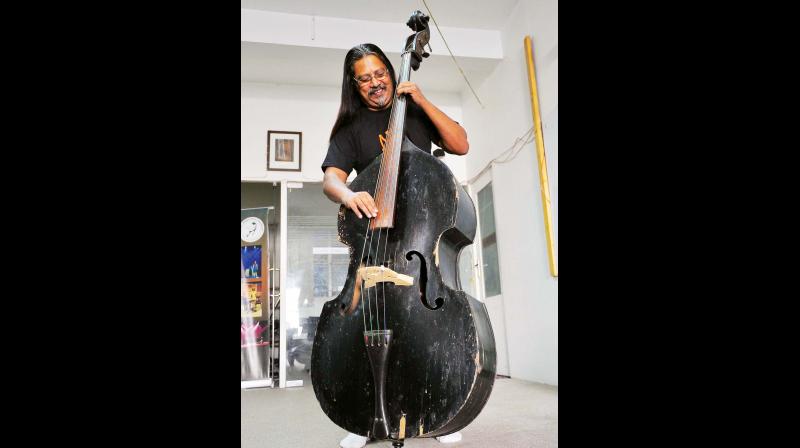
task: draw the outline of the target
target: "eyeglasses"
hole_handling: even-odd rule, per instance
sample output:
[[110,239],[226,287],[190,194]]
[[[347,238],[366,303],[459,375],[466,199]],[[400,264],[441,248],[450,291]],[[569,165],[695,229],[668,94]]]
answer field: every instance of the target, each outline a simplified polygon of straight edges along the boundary
[[360,85],[365,85],[371,82],[373,78],[377,79],[382,80],[388,77],[388,70],[384,69],[380,69],[376,71],[371,75],[367,74],[354,78]]

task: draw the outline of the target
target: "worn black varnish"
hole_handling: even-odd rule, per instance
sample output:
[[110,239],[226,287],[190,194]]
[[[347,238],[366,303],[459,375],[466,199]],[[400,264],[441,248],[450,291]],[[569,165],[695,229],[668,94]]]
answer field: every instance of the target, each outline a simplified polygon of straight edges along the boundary
[[[406,414],[405,437],[431,437],[455,432],[469,424],[484,407],[493,386],[496,364],[495,341],[485,305],[460,290],[457,261],[460,250],[473,242],[476,229],[475,209],[471,200],[444,163],[404,139],[401,153],[394,227],[377,247],[373,247],[369,261],[361,258],[368,219],[359,219],[343,205],[339,213],[339,239],[350,247],[351,258],[347,282],[339,295],[324,305],[316,332],[311,359],[311,378],[316,396],[323,410],[333,422],[350,432],[374,438],[375,396],[373,378],[363,336],[366,309],[361,303],[348,314],[353,297],[357,269],[360,264],[377,265],[385,263],[394,271],[414,277],[414,286],[399,286],[389,283],[379,283],[368,291],[362,291],[360,300],[371,300],[374,307],[376,291],[384,295],[387,326],[393,333],[386,369],[385,399],[390,438],[397,438],[400,416]],[[381,155],[350,184],[351,190],[374,192],[381,160]],[[379,299],[375,311],[380,312],[383,327],[383,300]],[[377,234],[372,244],[378,244]]]

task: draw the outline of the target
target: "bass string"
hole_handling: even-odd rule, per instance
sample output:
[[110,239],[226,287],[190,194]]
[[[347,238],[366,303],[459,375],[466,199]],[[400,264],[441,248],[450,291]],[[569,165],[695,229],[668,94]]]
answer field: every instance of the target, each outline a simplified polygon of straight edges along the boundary
[[[398,132],[394,128],[397,122],[405,112],[405,99],[397,96],[397,101],[393,102],[389,126],[391,142],[384,156],[383,161],[392,160],[392,165],[390,166],[399,168],[399,164],[393,163],[396,156],[398,157],[402,150],[402,133]],[[382,191],[382,204],[389,204],[395,202],[390,200],[390,195],[396,196],[396,187],[399,173],[395,170],[389,170],[388,179]],[[385,282],[381,283],[381,293],[384,322],[384,329],[388,329],[388,324],[386,316],[386,305]],[[404,55],[402,62],[400,73],[400,82],[404,80],[405,74],[409,72],[410,55]],[[385,235],[383,261],[386,262],[386,252],[388,247],[390,227],[386,227]],[[376,256],[379,251],[381,239],[383,235],[382,227],[379,232],[378,247],[376,251]],[[393,185],[394,189],[385,188],[387,185]],[[378,304],[377,291],[376,292],[376,305]],[[383,162],[381,166],[383,169]]]
[[[397,171],[388,169],[395,156],[395,151],[401,151],[402,140],[392,132],[396,122],[405,111],[405,98],[399,98],[392,105],[388,134],[390,144],[385,148],[382,161],[380,165],[377,182],[372,195],[375,199],[377,192],[381,193],[381,208],[385,208],[389,201],[390,194],[396,195],[396,191],[390,191],[387,185],[397,185]],[[364,318],[364,331],[367,331],[366,314],[369,313],[369,323],[370,335],[374,335],[373,328],[373,310],[375,310],[375,322],[377,330],[381,330],[378,292],[376,287],[374,305],[368,288],[363,287],[366,280],[362,277],[362,294],[366,294],[367,304],[362,299],[362,314]],[[367,228],[362,249],[362,259],[365,246],[370,246],[367,252],[366,267],[370,266],[373,239],[376,231],[372,228],[373,218],[368,218],[367,223]],[[381,293],[384,322],[384,329],[387,329],[385,287],[382,283]],[[409,68],[410,55],[403,58],[400,75],[401,82]],[[384,234],[383,227],[379,227],[375,258],[378,259],[380,244]],[[384,262],[389,239],[389,228],[386,228],[384,244]],[[365,305],[368,313],[363,313]]]
[[[359,259],[359,269],[364,263],[364,267],[369,267],[370,265],[371,243],[374,232],[371,225],[373,218],[368,218],[366,224],[366,228],[364,240],[362,244],[362,251],[361,256]],[[367,332],[367,328],[365,306],[369,314],[370,343],[371,343],[372,317],[371,303],[366,304],[363,302],[370,302],[370,297],[369,290],[365,287],[366,279],[362,277],[360,286],[362,295],[366,295],[366,301],[362,296],[362,314],[364,321],[364,332]],[[374,189],[372,195],[374,197],[381,185],[383,178],[383,163],[381,163],[377,181]],[[370,251],[366,253],[368,258],[364,259],[364,253],[368,245],[370,246]]]
[[[392,144],[389,146],[393,163],[395,157],[399,158],[402,152],[403,132],[394,132],[394,124],[398,121],[405,115],[406,105],[406,98],[397,96],[392,108],[392,115],[390,119],[390,127],[393,131],[391,137]],[[392,194],[396,197],[399,172],[399,162],[391,165],[398,168],[397,170],[391,170],[389,184],[394,186],[393,190],[390,194],[389,189],[384,188],[384,204],[389,203],[389,195]],[[400,82],[410,80],[410,65],[411,55],[407,51],[403,56],[400,73]],[[388,322],[386,316],[386,306],[385,281],[381,288],[384,320],[384,328],[388,329]],[[386,252],[388,248],[389,236],[390,228],[386,228],[386,239],[384,243],[384,253],[383,260],[386,261]],[[393,268],[397,268],[396,251],[395,249],[395,257]],[[379,246],[381,234],[383,233],[379,233]]]
[[[385,283],[383,283],[382,286],[383,305],[384,325],[385,328],[388,329],[388,323],[386,319],[386,304],[385,287]],[[387,260],[386,253],[388,248],[389,236],[389,231],[387,228],[386,236],[386,240],[384,244],[383,260]],[[392,269],[396,269],[396,266],[393,262]]]
[[[390,120],[387,132],[387,140],[388,144],[384,149],[383,159],[380,166],[379,179],[379,183],[383,181],[381,188],[376,188],[376,192],[381,192],[379,213],[385,213],[387,205],[391,205],[389,200],[391,192],[387,186],[396,185],[397,179],[397,172],[388,168],[394,165],[395,152],[400,150],[394,130],[397,121],[401,112],[402,107],[396,107],[399,102],[402,106],[402,102],[394,101],[392,105],[392,109],[390,113]],[[385,256],[388,245],[389,237],[389,229],[387,226],[384,240],[384,227],[379,227],[376,253],[377,265],[385,264],[386,258]],[[381,329],[380,320],[379,302],[383,303],[384,329],[388,329],[385,308],[386,303],[385,288],[385,282],[381,282],[381,300],[379,301],[378,292],[376,287],[375,296],[376,320],[378,331]],[[384,243],[384,253],[381,261],[379,258],[380,250],[380,246],[382,239]],[[407,67],[404,59],[400,74],[404,74]],[[369,242],[371,252],[372,246],[372,238]],[[370,312],[370,320],[373,316]],[[375,233],[373,229],[372,237]]]
[[[375,309],[376,317],[378,316],[377,303],[377,290],[375,296],[376,306],[372,307],[372,300],[369,288],[364,287],[366,279],[362,277],[362,294],[366,294],[367,308],[369,315],[369,344],[372,345],[374,341],[373,322],[373,315],[372,310]],[[372,228],[373,218],[369,217],[367,221],[367,229],[362,249],[362,256],[361,260],[363,260],[363,253],[367,246],[369,247],[365,264],[366,267],[371,267],[373,264],[371,255],[372,251],[373,239],[375,235],[375,229]],[[384,153],[380,166],[376,184],[372,194],[374,199],[378,192],[384,189],[389,179],[386,178],[386,171],[385,167],[387,163],[386,153]],[[381,227],[379,230],[378,244],[380,244],[380,239]],[[376,318],[378,329],[380,331],[380,322]],[[366,320],[363,328],[367,331]],[[376,249],[376,257],[378,252]]]

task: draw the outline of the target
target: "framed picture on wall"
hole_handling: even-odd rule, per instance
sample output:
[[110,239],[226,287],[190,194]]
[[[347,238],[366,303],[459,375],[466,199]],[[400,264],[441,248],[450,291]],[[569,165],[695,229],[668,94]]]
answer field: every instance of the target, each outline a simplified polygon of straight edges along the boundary
[[267,170],[272,171],[301,171],[302,146],[302,132],[280,131],[268,131],[267,160]]

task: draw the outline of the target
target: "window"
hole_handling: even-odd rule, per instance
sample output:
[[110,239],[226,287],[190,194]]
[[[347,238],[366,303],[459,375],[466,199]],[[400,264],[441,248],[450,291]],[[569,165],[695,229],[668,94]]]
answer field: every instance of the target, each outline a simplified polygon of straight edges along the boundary
[[491,297],[501,294],[501,288],[499,272],[499,266],[493,202],[492,183],[490,182],[478,192],[478,202],[480,222],[480,233],[482,248],[484,287],[485,297]]
[[313,278],[314,286],[313,297],[328,300],[338,295],[342,289],[346,280],[350,260],[348,248],[344,247],[313,247]]

